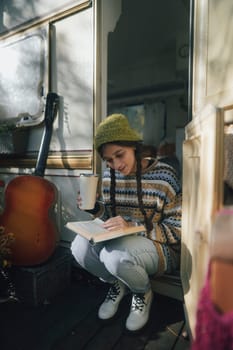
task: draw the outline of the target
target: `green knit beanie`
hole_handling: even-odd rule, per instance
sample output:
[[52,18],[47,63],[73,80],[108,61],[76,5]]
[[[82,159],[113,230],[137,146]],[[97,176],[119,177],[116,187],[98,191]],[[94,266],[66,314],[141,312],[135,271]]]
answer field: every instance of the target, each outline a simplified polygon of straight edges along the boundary
[[122,114],[112,114],[102,121],[98,126],[96,131],[95,140],[95,148],[98,150],[101,145],[111,142],[120,141],[143,141],[139,134],[135,130],[130,127],[127,117]]

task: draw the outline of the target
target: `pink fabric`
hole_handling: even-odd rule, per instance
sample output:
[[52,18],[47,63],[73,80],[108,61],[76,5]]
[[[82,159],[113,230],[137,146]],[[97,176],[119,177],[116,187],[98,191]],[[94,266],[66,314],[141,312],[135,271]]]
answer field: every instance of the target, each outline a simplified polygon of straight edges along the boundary
[[195,333],[195,339],[192,344],[191,350],[233,350],[233,311],[224,314],[220,314],[215,308],[211,301],[210,296],[210,284],[209,277],[210,273],[209,272],[202,290],[201,291],[197,311],[197,315]]

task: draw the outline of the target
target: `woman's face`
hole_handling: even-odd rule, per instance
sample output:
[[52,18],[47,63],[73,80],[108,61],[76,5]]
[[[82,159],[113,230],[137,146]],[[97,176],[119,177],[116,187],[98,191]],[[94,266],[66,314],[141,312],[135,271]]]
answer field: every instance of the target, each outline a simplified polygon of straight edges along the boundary
[[113,169],[114,169],[120,172],[124,175],[128,175],[136,172],[136,166],[135,149],[132,147],[123,146],[111,144],[107,144],[104,146],[103,153],[103,160],[106,161],[107,165]]

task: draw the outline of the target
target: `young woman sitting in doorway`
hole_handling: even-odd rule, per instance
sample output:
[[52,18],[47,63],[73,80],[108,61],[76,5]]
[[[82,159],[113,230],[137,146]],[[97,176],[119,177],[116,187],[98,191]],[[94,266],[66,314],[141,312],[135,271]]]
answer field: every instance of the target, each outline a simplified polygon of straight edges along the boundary
[[[135,130],[131,128],[126,117],[120,114],[115,114],[106,118],[97,128],[95,139],[95,146],[102,159],[108,164],[102,180],[102,201],[97,201],[93,214],[105,220],[104,227],[109,230],[122,229],[131,225],[145,224],[146,232],[136,235],[127,236],[92,245],[84,238],[77,235],[71,246],[72,253],[77,262],[90,273],[111,284],[109,291],[98,312],[99,318],[103,320],[110,319],[116,314],[121,300],[128,292],[132,292],[132,301],[129,315],[126,321],[126,328],[130,331],[136,331],[142,328],[148,321],[153,298],[153,294],[150,283],[150,277],[159,276],[177,269],[180,263],[181,217],[181,186],[175,170],[169,165],[148,156],[148,152],[144,153],[145,148],[140,136]],[[79,195],[77,204],[80,205],[82,200]]]

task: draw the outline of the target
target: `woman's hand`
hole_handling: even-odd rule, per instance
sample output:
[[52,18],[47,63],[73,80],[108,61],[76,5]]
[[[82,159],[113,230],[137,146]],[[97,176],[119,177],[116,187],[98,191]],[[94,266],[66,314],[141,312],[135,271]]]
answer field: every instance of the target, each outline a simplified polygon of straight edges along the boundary
[[[82,210],[81,206],[82,208],[82,198],[80,194],[80,191],[77,192],[77,197],[76,201],[77,203],[77,207],[81,210]],[[97,192],[96,197],[96,201],[99,197],[99,194]]]
[[109,230],[110,231],[124,229],[128,227],[129,226],[128,222],[124,220],[121,216],[115,216],[117,217],[113,217],[104,222],[103,226],[104,228]]

